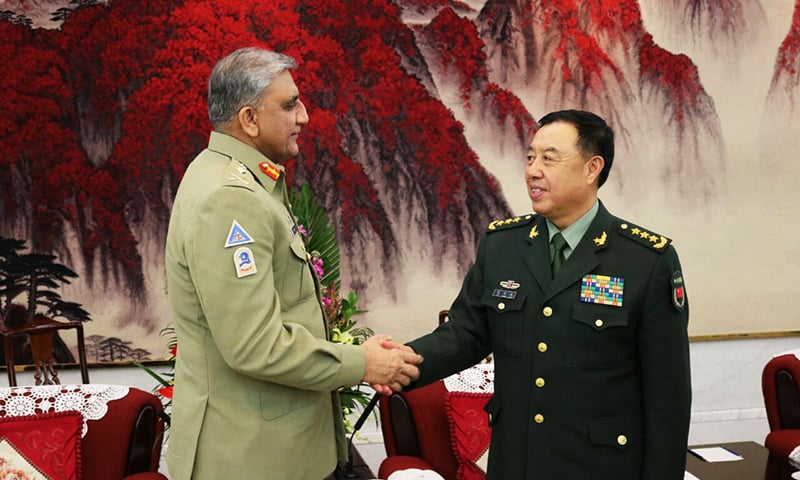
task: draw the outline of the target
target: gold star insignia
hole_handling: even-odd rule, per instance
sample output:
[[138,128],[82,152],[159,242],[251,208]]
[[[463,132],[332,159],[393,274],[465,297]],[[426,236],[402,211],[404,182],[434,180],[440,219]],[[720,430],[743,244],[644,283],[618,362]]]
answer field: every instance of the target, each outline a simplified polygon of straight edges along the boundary
[[655,243],[658,239],[659,238],[655,235],[650,235],[649,238],[650,241]]
[[600,237],[597,237],[593,239],[595,245],[600,246],[604,245],[606,241],[607,237],[607,232],[603,231]]
[[535,224],[530,231],[529,236],[530,239],[536,238],[539,234],[537,230],[537,226]]
[[631,230],[632,235],[633,234],[638,234],[642,231],[637,227],[636,227]]
[[648,238],[650,234],[649,233],[645,231],[641,231],[639,234],[640,237],[644,239],[646,239]]

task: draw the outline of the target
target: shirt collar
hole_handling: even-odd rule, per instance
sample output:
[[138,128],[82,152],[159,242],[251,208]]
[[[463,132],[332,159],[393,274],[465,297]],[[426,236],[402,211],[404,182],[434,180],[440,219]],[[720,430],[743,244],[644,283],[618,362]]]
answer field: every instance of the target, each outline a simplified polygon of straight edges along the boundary
[[549,234],[549,240],[550,242],[555,234],[560,232],[568,244],[568,250],[565,255],[575,249],[589,228],[599,209],[599,201],[595,200],[593,206],[580,218],[561,232],[549,219],[546,220]]

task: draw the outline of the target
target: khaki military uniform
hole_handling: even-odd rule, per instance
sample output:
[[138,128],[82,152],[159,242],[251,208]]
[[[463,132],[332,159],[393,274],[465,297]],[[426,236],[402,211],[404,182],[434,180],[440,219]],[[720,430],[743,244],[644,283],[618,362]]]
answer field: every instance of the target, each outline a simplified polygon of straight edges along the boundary
[[425,357],[417,387],[471,366],[492,351],[495,361],[495,394],[486,407],[492,427],[488,480],[678,480],[683,479],[691,403],[688,336],[688,308],[678,256],[667,238],[612,216],[602,204],[589,228],[556,277],[552,279],[546,220],[536,214],[492,223],[479,245],[476,260],[450,310],[449,320],[432,333],[409,344]]
[[213,131],[208,148],[199,154],[188,167],[175,199],[167,237],[166,260],[168,291],[178,342],[173,411],[167,458],[171,480],[268,479],[321,479],[334,470],[337,462],[347,459],[336,388],[358,384],[365,372],[365,356],[362,348],[328,342],[316,279],[310,270],[304,245],[289,209],[282,168],[233,137]]

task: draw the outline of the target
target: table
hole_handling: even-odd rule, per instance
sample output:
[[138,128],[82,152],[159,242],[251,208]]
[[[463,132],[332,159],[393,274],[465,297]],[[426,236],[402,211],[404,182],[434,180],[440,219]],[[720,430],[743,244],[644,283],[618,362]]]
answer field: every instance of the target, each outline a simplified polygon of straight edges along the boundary
[[792,480],[791,474],[798,470],[790,465],[787,459],[770,453],[766,448],[754,442],[731,442],[727,443],[691,446],[690,448],[695,448],[721,446],[725,447],[737,453],[745,459],[740,461],[722,462],[707,462],[688,452],[687,457],[686,470],[702,480]]

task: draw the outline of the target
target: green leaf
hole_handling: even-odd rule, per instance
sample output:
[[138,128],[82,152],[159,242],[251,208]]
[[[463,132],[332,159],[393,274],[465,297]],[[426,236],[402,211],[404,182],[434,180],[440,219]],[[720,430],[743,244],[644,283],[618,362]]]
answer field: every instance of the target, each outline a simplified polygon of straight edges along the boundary
[[290,192],[290,201],[294,215],[297,217],[297,223],[303,227],[309,234],[304,238],[308,252],[318,252],[320,257],[323,261],[324,274],[320,281],[325,285],[338,284],[340,277],[339,266],[340,262],[340,253],[335,230],[327,214],[308,185],[304,184],[299,188],[293,188]]
[[139,362],[135,361],[134,360],[133,364],[138,367],[142,369],[157,381],[161,385],[165,387],[172,385],[169,379],[164,377],[158,373],[146,366]]

